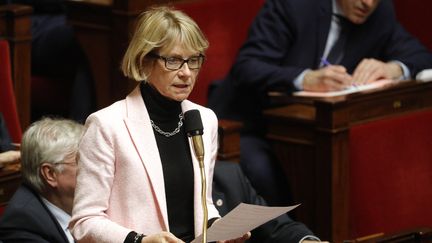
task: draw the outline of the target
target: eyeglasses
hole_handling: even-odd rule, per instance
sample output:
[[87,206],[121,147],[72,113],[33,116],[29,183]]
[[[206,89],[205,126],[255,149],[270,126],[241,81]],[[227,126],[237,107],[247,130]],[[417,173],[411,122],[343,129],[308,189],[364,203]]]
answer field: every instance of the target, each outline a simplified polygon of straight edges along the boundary
[[200,69],[204,61],[205,57],[204,55],[200,54],[201,55],[191,57],[187,59],[185,59],[178,57],[166,57],[158,55],[154,53],[152,53],[148,54],[152,57],[157,58],[164,60],[165,66],[168,70],[175,71],[181,69],[184,64],[186,63],[188,64],[188,68],[192,70]]

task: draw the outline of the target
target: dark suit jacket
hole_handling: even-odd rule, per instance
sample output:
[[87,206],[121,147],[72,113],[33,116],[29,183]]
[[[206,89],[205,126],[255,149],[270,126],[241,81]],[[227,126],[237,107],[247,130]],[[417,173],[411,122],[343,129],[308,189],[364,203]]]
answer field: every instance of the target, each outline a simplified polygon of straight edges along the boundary
[[[215,165],[212,190],[214,204],[222,217],[242,202],[250,204],[262,205],[266,206],[266,203],[262,197],[258,195],[248,180],[243,173],[239,165],[233,162],[217,161]],[[285,214],[259,227],[252,231],[252,236],[249,242],[264,243],[276,242],[285,243],[298,243],[301,238],[307,235],[313,235],[313,233],[304,225],[291,219]]]
[[[331,23],[332,9],[332,0],[267,0],[258,14],[251,26],[248,38],[240,51],[236,61],[228,76],[209,98],[209,107],[213,109],[220,118],[227,118],[247,121],[244,128],[248,128],[255,123],[261,121],[261,110],[270,106],[266,93],[270,90],[281,90],[290,92],[295,90],[293,80],[303,71],[308,68],[314,69],[318,68],[325,46]],[[432,68],[432,54],[416,39],[406,32],[397,21],[391,0],[382,0],[375,11],[369,17],[366,22],[360,25],[354,25],[348,37],[345,54],[341,64],[351,73],[360,61],[364,58],[373,58],[385,61],[397,60],[403,62],[409,69],[413,78],[421,69]],[[255,130],[259,129],[254,125]]]
[[14,149],[13,148],[13,146],[11,144],[12,141],[11,140],[6,124],[3,117],[2,113],[0,111],[0,153],[3,152]]
[[6,243],[35,242],[54,243],[68,243],[67,237],[58,222],[35,192],[26,185],[21,185],[13,196],[0,220],[0,240]]

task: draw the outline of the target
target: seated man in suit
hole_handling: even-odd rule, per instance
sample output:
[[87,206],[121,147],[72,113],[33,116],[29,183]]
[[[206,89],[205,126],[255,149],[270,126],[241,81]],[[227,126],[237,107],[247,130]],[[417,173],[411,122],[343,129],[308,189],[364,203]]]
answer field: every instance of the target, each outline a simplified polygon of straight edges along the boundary
[[[224,216],[242,202],[244,203],[267,206],[265,200],[260,196],[255,191],[237,163],[225,161],[217,161],[215,165],[212,190],[213,201],[221,216]],[[312,241],[320,241],[304,224],[294,221],[285,214],[262,225],[251,232],[251,237],[248,242],[255,243],[273,242],[288,243],[294,243]]]
[[376,81],[380,79],[392,79],[396,81],[403,79],[412,79],[423,69],[432,68],[432,53],[415,38],[406,31],[397,20],[392,1],[388,0],[267,0],[252,24],[246,41],[238,53],[237,59],[228,75],[209,96],[208,106],[217,114],[219,119],[231,119],[241,121],[244,125],[241,137],[241,166],[257,191],[272,205],[285,204],[289,199],[289,193],[285,192],[282,171],[266,137],[266,121],[262,112],[273,105],[271,98],[267,95],[269,91],[279,91],[289,93],[300,90],[325,92],[345,89],[353,83],[362,84]]
[[32,124],[24,134],[21,146],[21,158],[23,182],[10,201],[0,221],[0,239],[6,242],[42,242],[73,243],[73,238],[67,229],[72,209],[76,179],[78,145],[84,131],[84,126],[71,120],[45,118]]

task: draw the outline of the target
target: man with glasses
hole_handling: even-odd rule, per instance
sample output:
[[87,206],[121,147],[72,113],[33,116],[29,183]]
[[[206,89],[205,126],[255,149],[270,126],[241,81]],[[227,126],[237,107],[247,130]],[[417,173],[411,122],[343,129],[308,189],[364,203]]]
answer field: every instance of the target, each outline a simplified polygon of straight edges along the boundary
[[71,120],[44,118],[30,126],[23,136],[21,147],[21,167],[23,182],[10,201],[0,221],[0,239],[4,242],[47,242],[68,243],[75,242],[68,230],[68,225],[72,209],[76,179],[78,146],[84,131],[84,126]]

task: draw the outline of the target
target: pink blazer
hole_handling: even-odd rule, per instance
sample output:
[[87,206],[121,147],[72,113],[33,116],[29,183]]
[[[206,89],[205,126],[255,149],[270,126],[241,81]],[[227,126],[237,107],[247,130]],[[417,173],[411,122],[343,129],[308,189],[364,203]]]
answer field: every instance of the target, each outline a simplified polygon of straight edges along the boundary
[[[89,116],[86,122],[87,129],[80,145],[79,157],[79,165],[73,212],[70,227],[73,235],[77,241],[88,242],[123,242],[129,232],[133,230],[146,235],[169,230],[163,174],[159,153],[149,116],[138,87],[123,100],[117,102]],[[217,118],[212,110],[186,100],[181,103],[183,112],[192,109],[199,109],[204,127],[203,139],[205,152],[204,160],[207,180],[207,201],[209,218],[220,217],[212,201],[212,178],[218,143],[218,127]],[[193,153],[194,184],[194,198],[195,236],[201,235],[203,220],[203,212],[201,204],[201,180],[198,162]],[[189,139],[192,154],[193,154],[191,139]]]

